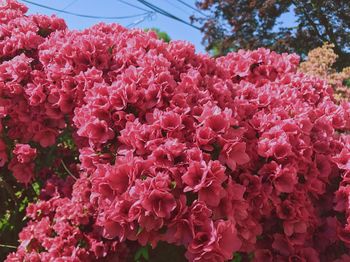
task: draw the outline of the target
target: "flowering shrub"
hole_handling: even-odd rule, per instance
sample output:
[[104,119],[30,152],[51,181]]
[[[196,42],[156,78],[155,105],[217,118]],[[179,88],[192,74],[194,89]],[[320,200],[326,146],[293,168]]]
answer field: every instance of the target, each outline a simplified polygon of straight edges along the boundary
[[185,42],[173,41],[168,44],[158,39],[155,33],[126,29],[118,25],[99,24],[83,31],[69,31],[62,20],[55,17],[25,15],[26,7],[12,0],[8,0],[0,8],[0,67],[1,167],[3,176],[14,176],[24,187],[38,181],[41,186],[39,199],[27,207],[27,224],[20,233],[17,251],[8,255],[7,261],[121,261],[148,256],[145,247],[166,244],[165,248],[186,247],[185,256],[188,261],[252,261],[349,261],[350,243],[350,135],[350,104],[344,102],[337,106],[333,97],[333,90],[324,80],[297,72],[299,59],[296,55],[277,54],[268,50],[241,51],[216,59],[196,54],[193,46]]
[[334,50],[334,44],[324,43],[322,47],[315,48],[308,53],[308,57],[306,61],[300,64],[300,71],[309,74],[320,77],[327,80],[328,83],[331,84],[334,89],[335,93],[335,98],[338,100],[345,100],[349,101],[350,97],[350,90],[349,86],[346,82],[350,80],[350,67],[344,68],[341,72],[337,72],[332,67],[338,57]]

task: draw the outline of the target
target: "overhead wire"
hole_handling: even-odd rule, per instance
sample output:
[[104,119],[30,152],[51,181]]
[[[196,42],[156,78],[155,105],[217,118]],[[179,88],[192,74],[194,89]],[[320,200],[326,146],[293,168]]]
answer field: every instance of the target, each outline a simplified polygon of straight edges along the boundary
[[189,15],[192,14],[188,11],[190,10],[186,10],[183,8],[174,4],[172,0],[164,0],[167,2],[172,6],[179,10],[180,10],[185,13]]
[[78,1],[79,0],[72,0],[72,1],[62,8],[62,10],[66,10],[67,9]]
[[165,10],[158,7],[152,4],[145,0],[136,0],[139,2],[148,7],[154,11],[167,17],[178,21],[194,28],[198,30],[200,30],[202,29],[198,27],[176,16],[170,13]]
[[143,17],[127,25],[126,27],[129,28],[133,27],[143,22],[147,19],[152,19],[152,18],[156,13],[154,12],[149,13],[148,15],[146,15]]
[[96,19],[109,19],[113,20],[133,18],[142,16],[143,17],[130,25],[141,23],[137,21],[141,20],[141,22],[155,13],[158,13],[162,15],[172,19],[180,22],[198,30],[202,29],[170,13],[163,9],[158,7],[151,3],[145,0],[136,0],[140,3],[152,10],[148,10],[138,6],[125,1],[126,0],[116,0],[130,6],[146,12],[138,14],[133,15],[121,16],[100,16],[90,15],[72,12],[64,10],[76,2],[78,0],[74,0],[63,9],[60,9],[45,5],[41,4],[28,0],[22,0],[23,2],[43,8],[54,11],[80,17]]
[[148,12],[149,10],[143,8],[128,2],[123,0],[115,0],[129,6],[133,7],[140,10]]
[[75,16],[87,18],[98,19],[106,19],[110,20],[125,19],[143,16],[147,15],[151,12],[149,11],[144,13],[132,15],[124,16],[96,16],[83,14],[77,13],[72,12],[56,8],[51,7],[46,5],[44,5],[27,0],[22,0],[23,2],[37,6],[50,10]]
[[126,26],[128,28],[130,28],[139,24],[146,20],[146,19],[151,18],[152,18],[152,16],[156,14],[154,11],[151,11],[141,7],[128,2],[123,0],[115,0],[117,1],[131,7],[147,12],[144,16],[131,23]]
[[197,12],[204,16],[209,16],[198,9],[185,2],[182,0],[175,0],[178,2]]

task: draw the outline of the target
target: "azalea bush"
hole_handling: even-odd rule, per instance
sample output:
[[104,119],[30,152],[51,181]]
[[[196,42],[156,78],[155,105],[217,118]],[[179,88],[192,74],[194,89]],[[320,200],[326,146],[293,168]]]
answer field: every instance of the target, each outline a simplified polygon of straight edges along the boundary
[[[153,31],[129,30],[117,24],[99,24],[83,31],[68,30],[62,18],[25,15],[27,8],[13,0],[7,0],[0,8],[0,107],[1,131],[0,150],[1,179],[9,185],[22,186],[24,195],[30,196],[16,251],[9,254],[6,261],[162,261],[300,261],[349,261],[350,243],[350,103],[335,103],[332,87],[323,79],[297,72],[299,59],[296,55],[278,54],[265,49],[232,53],[216,59],[196,53],[192,44],[180,41],[162,42]],[[0,240],[6,242],[6,236]]]
[[334,51],[334,44],[325,43],[320,47],[316,48],[310,51],[308,54],[307,60],[301,63],[299,70],[308,74],[312,75],[317,76],[326,80],[334,88],[335,94],[335,98],[340,101],[343,100],[349,101],[350,97],[350,67],[345,67],[338,73],[333,67],[336,62],[338,55]]

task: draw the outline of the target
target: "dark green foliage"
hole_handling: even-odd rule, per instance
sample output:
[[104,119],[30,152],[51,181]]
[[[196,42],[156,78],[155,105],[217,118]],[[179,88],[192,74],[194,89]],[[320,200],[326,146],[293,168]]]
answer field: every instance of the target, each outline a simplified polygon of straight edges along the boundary
[[[253,1],[239,0],[197,0],[197,6],[201,9],[207,11],[208,16],[204,16],[192,17],[192,21],[201,23],[204,35],[203,39],[208,51],[211,50],[215,56],[223,55],[229,51],[234,51],[238,49],[255,49],[259,47],[267,47],[280,52],[295,52],[304,57],[311,50],[321,45],[325,42],[329,42],[335,44],[335,52],[339,57],[335,65],[338,70],[350,65],[350,1],[346,0],[335,1],[321,0],[276,0],[272,1],[260,0]],[[281,25],[279,18],[283,15],[294,10],[294,26],[288,27]]]
[[[35,177],[35,181],[33,181],[27,186],[18,183],[11,173],[5,166],[0,168],[0,253],[0,261],[4,260],[9,252],[15,251],[18,244],[18,234],[25,225],[27,221],[25,215],[26,209],[29,203],[35,203],[37,200],[43,183],[39,177]],[[66,165],[78,162],[78,154],[77,149],[71,136],[71,128],[67,128],[59,135],[57,145],[42,149],[38,143],[30,142],[32,147],[39,148],[37,157],[35,163],[35,173],[38,174],[41,170],[45,168],[50,170],[50,173],[55,174],[62,178],[65,178],[72,175]],[[12,153],[11,151],[13,147],[11,140],[8,140],[4,132],[1,137],[7,144],[11,150],[8,151],[8,155],[12,158]],[[61,153],[61,151],[69,148],[70,152],[74,152],[74,157],[67,159]],[[56,164],[58,158],[62,160],[61,164]]]

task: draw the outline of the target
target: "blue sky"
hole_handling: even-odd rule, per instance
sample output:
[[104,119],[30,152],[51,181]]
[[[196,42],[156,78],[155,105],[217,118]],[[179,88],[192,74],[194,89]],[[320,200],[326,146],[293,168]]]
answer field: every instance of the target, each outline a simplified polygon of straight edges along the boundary
[[[141,21],[142,17],[138,17],[126,19],[111,20],[97,19],[93,19],[78,17],[49,10],[33,5],[19,1],[25,4],[29,7],[29,14],[33,14],[37,13],[50,15],[51,14],[57,14],[57,16],[64,18],[70,29],[83,29],[89,27],[98,22],[101,21],[108,23],[115,22],[125,26],[139,22],[140,23],[133,27],[145,28],[156,27],[170,35],[171,39],[184,40],[188,41],[194,44],[198,52],[204,52],[204,48],[201,42],[201,32],[189,26],[159,14],[147,18],[141,22]],[[94,0],[79,0],[75,1],[71,0],[63,0],[59,1],[49,0],[32,0],[30,1],[59,9],[62,9],[68,6],[67,11],[97,16],[125,16],[144,13],[144,11],[137,9],[117,0],[102,0],[98,1]],[[150,0],[148,1],[160,8],[164,9],[184,20],[189,21],[189,16],[196,12],[177,1],[173,0]],[[124,2],[130,3],[145,9],[147,8],[135,0],[124,0]],[[194,7],[195,0],[183,0]]]
[[[101,21],[108,23],[116,22],[125,26],[131,25],[131,27],[147,28],[154,27],[166,32],[170,35],[171,39],[182,40],[188,41],[194,44],[198,52],[205,52],[204,47],[201,43],[202,36],[200,31],[189,26],[159,14],[152,15],[147,17],[143,16],[125,19],[118,19],[112,20],[84,18],[45,9],[31,4],[25,3],[29,8],[29,14],[35,14],[37,13],[50,15],[55,14],[60,17],[64,18],[70,29],[83,29],[91,26]],[[101,1],[91,0],[29,0],[32,2],[72,12],[89,15],[100,16],[124,16],[135,15],[144,13],[144,11],[128,5],[125,2],[139,7],[145,9],[149,9],[136,0],[99,0]],[[189,21],[189,16],[195,14],[198,16],[202,15],[181,3],[181,1],[175,0],[147,0],[151,3],[159,7],[184,20]],[[283,26],[292,26],[294,22],[294,17],[292,11],[280,17],[279,20]],[[196,0],[182,0],[193,7]]]

